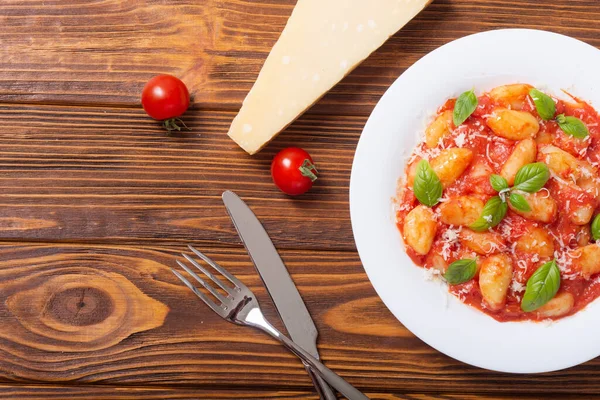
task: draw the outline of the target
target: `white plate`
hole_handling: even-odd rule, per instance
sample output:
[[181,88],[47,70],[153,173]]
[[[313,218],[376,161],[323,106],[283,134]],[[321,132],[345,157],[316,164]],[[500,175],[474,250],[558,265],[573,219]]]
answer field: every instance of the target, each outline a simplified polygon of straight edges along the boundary
[[404,325],[427,344],[460,361],[491,370],[519,373],[543,372],[561,369],[579,364],[600,355],[600,302],[596,301],[576,314],[553,323],[513,322],[501,323],[454,298],[440,282],[425,280],[423,269],[414,265],[406,254],[395,224],[391,200],[395,195],[397,180],[402,176],[407,157],[417,143],[429,116],[447,99],[472,88],[478,93],[504,83],[525,82],[557,94],[562,88],[598,107],[600,103],[600,51],[590,45],[568,37],[543,31],[511,29],[486,32],[462,38],[441,47],[422,58],[397,79],[381,99],[367,122],[357,148],[352,170],[350,189],[350,205],[353,230],[358,250],[365,269],[373,285],[385,304]]

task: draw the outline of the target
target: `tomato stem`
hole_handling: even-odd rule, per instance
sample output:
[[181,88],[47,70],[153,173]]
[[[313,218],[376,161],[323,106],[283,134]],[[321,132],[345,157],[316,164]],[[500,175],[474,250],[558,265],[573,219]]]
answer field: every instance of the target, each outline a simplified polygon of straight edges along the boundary
[[299,169],[302,175],[309,178],[313,182],[317,180],[317,175],[316,175],[318,172],[315,165],[308,159],[305,159]]
[[187,127],[187,126],[181,119],[177,118],[169,118],[171,119],[164,120],[163,122],[163,126],[168,132],[175,131],[173,130],[181,131],[181,127],[176,123],[179,123],[185,127],[186,129],[191,131],[191,128]]

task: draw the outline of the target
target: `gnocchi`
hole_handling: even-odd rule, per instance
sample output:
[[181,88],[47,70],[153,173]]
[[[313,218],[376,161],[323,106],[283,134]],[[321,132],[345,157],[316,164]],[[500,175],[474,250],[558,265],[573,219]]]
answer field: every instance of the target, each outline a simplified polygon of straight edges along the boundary
[[479,273],[479,284],[482,296],[484,301],[489,308],[493,310],[500,310],[504,305],[509,286],[511,282],[513,269],[512,264],[512,260],[505,254],[499,254],[488,257],[482,261]]
[[440,214],[440,219],[444,224],[452,225],[469,226],[478,219],[482,212],[485,203],[479,198],[474,196],[460,196],[458,197],[449,199],[448,201],[441,204],[439,208]]
[[568,292],[563,292],[558,294],[546,304],[535,311],[539,317],[544,318],[551,318],[563,316],[569,313],[572,309],[574,305],[574,298],[572,294]]
[[404,238],[407,244],[417,253],[425,256],[429,251],[432,245],[436,231],[437,225],[435,219],[435,215],[431,209],[423,205],[420,205],[413,209],[406,217],[404,224]]
[[486,255],[495,253],[505,251],[506,247],[504,242],[500,235],[494,232],[477,232],[463,228],[459,235],[461,243],[467,248],[481,255]]
[[577,185],[584,191],[591,196],[596,197],[600,197],[600,180],[595,173],[593,176],[583,177],[577,181]]
[[407,169],[406,176],[406,178],[407,186],[411,188],[413,187],[415,177],[418,163],[422,159],[418,158],[411,163]]
[[456,148],[442,150],[441,153],[430,162],[432,168],[440,180],[444,188],[448,187],[458,179],[469,165],[473,157],[473,153],[470,149]]
[[509,85],[500,86],[490,90],[490,97],[497,103],[515,110],[522,110],[524,105],[525,105],[529,96],[529,92],[533,87],[527,84],[511,84]]
[[536,254],[541,257],[552,257],[555,249],[552,237],[544,230],[538,227],[529,227],[519,239],[517,239],[515,249],[525,253]]
[[506,179],[509,185],[513,185],[515,177],[519,169],[526,165],[535,161],[537,153],[537,145],[534,139],[529,138],[521,141],[516,144],[515,147],[500,171],[500,175]]
[[583,177],[591,177],[595,176],[594,170],[588,162],[578,159],[567,152],[552,145],[541,147],[540,152],[540,161],[546,163],[551,171],[555,174],[564,179],[569,179],[576,182]]
[[555,220],[557,212],[557,203],[552,197],[548,196],[541,192],[533,193],[533,194],[520,191],[514,191],[518,194],[522,195],[525,199],[530,207],[530,211],[522,211],[514,207],[512,203],[507,203],[512,211],[530,220],[549,223]]
[[[479,96],[476,107],[455,107],[455,99],[447,101],[424,132],[424,138],[414,151],[399,186],[396,211],[397,224],[406,245],[407,253],[416,264],[429,269],[448,283],[448,290],[463,302],[480,310],[498,321],[557,319],[577,312],[600,295],[600,240],[595,240],[597,227],[591,228],[591,221],[600,208],[600,138],[596,126],[600,126],[600,115],[584,102],[570,103],[550,96],[556,107],[555,118],[542,121],[539,105],[531,97],[532,85],[519,84],[501,86]],[[556,120],[558,113],[574,118],[589,127],[589,137],[577,138],[561,128]],[[537,272],[552,271],[553,279],[549,280],[554,297],[536,296],[537,286],[527,284]],[[418,185],[414,185],[416,166],[424,158],[431,167],[420,172]],[[460,113],[460,126],[454,126],[453,111]],[[462,101],[473,101],[468,95]]]
[[577,253],[573,255],[573,263],[576,264],[581,274],[585,279],[589,279],[591,276],[600,272],[600,245],[596,244],[590,244],[580,248]]
[[562,180],[555,182],[556,186],[565,199],[564,205],[566,214],[571,222],[576,225],[585,225],[589,223],[592,217],[595,207],[590,201],[589,197],[581,187],[571,182]]
[[583,204],[574,206],[572,210],[568,214],[571,222],[576,225],[585,225],[589,223],[593,215],[594,207],[590,204]]
[[495,135],[511,140],[521,140],[534,137],[539,130],[539,123],[533,115],[527,112],[511,110],[503,108],[498,108],[493,111],[491,116],[487,118],[486,122]]
[[425,141],[426,145],[430,148],[434,148],[438,145],[439,141],[449,134],[453,126],[453,121],[452,111],[448,110],[438,116],[428,127],[425,132]]

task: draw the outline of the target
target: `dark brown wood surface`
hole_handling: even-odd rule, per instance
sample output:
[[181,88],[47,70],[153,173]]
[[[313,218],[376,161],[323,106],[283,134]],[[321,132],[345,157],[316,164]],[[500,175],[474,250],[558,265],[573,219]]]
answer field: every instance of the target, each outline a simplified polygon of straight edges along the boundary
[[[456,38],[491,29],[511,27],[544,29],[566,34],[600,47],[600,5],[597,0],[515,1],[475,0],[436,0],[258,155],[250,158],[226,137],[226,130],[294,6],[295,0],[2,0],[0,8],[0,220],[0,398],[193,399],[316,399],[311,383],[299,361],[262,333],[222,322],[178,282],[169,270],[186,243],[195,243],[255,290],[268,317],[281,327],[273,307],[219,200],[223,190],[234,190],[254,208],[279,249],[320,331],[319,349],[326,364],[375,399],[563,398],[585,398],[600,393],[600,359],[566,370],[537,376],[494,373],[459,363],[424,344],[400,324],[381,303],[364,272],[354,246],[348,207],[348,187],[353,153],[365,122],[378,99],[398,75],[426,53]],[[144,83],[159,72],[181,76],[192,91],[193,106],[183,119],[193,131],[168,135],[141,110],[139,96]],[[323,175],[312,192],[293,200],[280,193],[270,181],[269,163],[276,151],[293,144],[312,153]]]

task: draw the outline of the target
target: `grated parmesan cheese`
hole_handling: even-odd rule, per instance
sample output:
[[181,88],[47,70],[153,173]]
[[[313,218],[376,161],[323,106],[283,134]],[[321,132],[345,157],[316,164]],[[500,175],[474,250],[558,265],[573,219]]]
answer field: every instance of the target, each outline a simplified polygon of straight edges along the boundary
[[457,147],[461,148],[464,146],[466,139],[466,135],[465,133],[461,133],[455,137],[454,140],[455,143]]
[[513,280],[511,286],[511,290],[516,293],[521,292],[525,290],[525,285],[513,278]]
[[501,229],[501,235],[508,238],[509,237],[511,236],[512,232],[512,227],[510,224],[506,223],[502,225],[500,229]]
[[533,105],[531,98],[530,97],[530,96],[526,96],[526,99],[530,108],[535,109],[534,103]]
[[441,275],[441,273],[438,269],[432,268],[423,268],[425,280],[430,281],[440,279]]
[[441,152],[440,148],[435,148],[424,150],[419,146],[415,150],[408,163],[410,164],[413,161],[418,157],[429,161],[430,160],[438,156]]
[[462,225],[455,229],[453,225],[450,226],[442,235],[443,246],[442,247],[441,254],[444,260],[447,261],[451,254],[451,249],[452,245],[456,243],[459,238],[459,234],[462,229]]
[[489,140],[486,147],[486,156],[487,158],[491,164],[498,168],[499,166],[500,165],[491,159],[489,152],[489,148],[491,143]]

